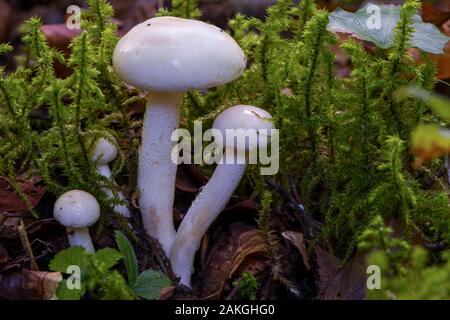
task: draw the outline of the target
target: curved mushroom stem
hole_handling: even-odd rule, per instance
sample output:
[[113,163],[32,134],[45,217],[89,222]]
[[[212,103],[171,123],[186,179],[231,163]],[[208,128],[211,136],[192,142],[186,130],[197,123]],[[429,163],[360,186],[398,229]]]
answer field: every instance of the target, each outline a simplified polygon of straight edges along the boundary
[[175,143],[171,141],[172,132],[179,127],[180,107],[183,97],[183,93],[155,93],[151,92],[148,96],[147,108],[144,120],[139,160],[138,183],[140,209],[142,214],[143,224],[148,234],[158,240],[168,256],[175,236],[175,231],[173,223],[173,205],[177,165],[171,159],[172,150]]
[[[110,180],[112,179],[112,174],[109,166],[107,165],[98,165],[96,168],[99,175],[100,175]],[[113,209],[115,212],[126,218],[127,218],[131,217],[131,213],[126,205],[115,205]],[[115,196],[112,190],[108,188],[104,187],[100,188],[110,199],[114,199],[116,197]],[[122,201],[126,201],[126,199],[122,192],[118,192],[117,194],[118,198]]]
[[69,228],[68,226],[67,230],[69,243],[71,247],[75,246],[79,246],[84,247],[86,251],[94,253],[95,251],[89,232],[88,228]]
[[[193,270],[193,265],[196,253],[200,246],[201,241],[210,226],[224,208],[243,177],[246,168],[246,164],[236,164],[241,162],[234,162],[235,164],[230,164],[222,163],[218,164],[211,178],[198,195],[190,207],[179,228],[171,250],[170,259],[174,273],[181,278],[180,283],[189,287],[192,285],[190,280]],[[226,154],[234,150],[226,149]]]

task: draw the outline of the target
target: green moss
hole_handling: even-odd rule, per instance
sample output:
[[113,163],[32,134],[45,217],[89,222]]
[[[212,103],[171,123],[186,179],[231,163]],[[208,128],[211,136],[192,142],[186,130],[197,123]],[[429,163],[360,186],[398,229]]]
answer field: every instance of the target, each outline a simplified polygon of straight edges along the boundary
[[233,282],[233,286],[237,287],[236,299],[240,300],[256,300],[256,295],[258,287],[259,286],[257,280],[252,274],[248,272],[244,272],[239,279]]

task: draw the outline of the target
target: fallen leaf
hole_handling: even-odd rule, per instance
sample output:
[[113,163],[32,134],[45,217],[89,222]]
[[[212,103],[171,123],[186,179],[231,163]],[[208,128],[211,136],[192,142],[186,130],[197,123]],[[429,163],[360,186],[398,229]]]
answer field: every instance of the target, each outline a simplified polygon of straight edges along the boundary
[[176,184],[176,188],[180,191],[190,193],[196,193],[199,191],[199,187],[198,187],[191,182],[184,170],[177,169]]
[[437,78],[441,80],[443,80],[450,79],[450,44],[447,44],[444,49],[444,54],[442,55],[432,57],[434,58],[432,59],[436,61],[438,70]]
[[[435,2],[431,3],[427,2],[422,2],[422,16],[424,21],[432,23],[439,27],[443,33],[450,37],[450,0],[445,0],[443,1]],[[436,62],[438,70],[437,78],[443,80],[450,79],[450,43],[447,43],[444,49],[444,55],[433,55],[432,59]]]
[[365,296],[366,282],[367,277],[366,272],[365,254],[358,252],[339,272],[336,276],[327,286],[323,294],[323,298],[327,300],[363,300]]
[[80,30],[75,30],[77,29],[72,30],[67,28],[66,24],[54,24],[52,25],[45,25],[41,26],[41,30],[44,34],[48,43],[50,46],[58,49],[66,54],[70,52],[69,45],[73,38],[80,34]]
[[292,242],[299,251],[303,259],[306,268],[309,270],[310,268],[309,258],[307,252],[304,238],[303,234],[299,232],[290,231],[286,231],[282,233],[282,236]]
[[60,272],[48,272],[34,271],[23,269],[21,271],[17,271],[0,275],[0,300],[45,300],[52,299],[56,291],[57,284],[62,280],[62,276]]
[[[7,178],[3,177],[0,177],[0,211],[11,213],[25,213],[29,211],[29,209],[26,204],[24,204],[17,194],[14,191],[14,189],[9,182]],[[33,208],[37,205],[45,193],[46,189],[40,186],[35,186],[32,182],[28,181],[19,180],[17,182],[21,190],[27,197],[29,202]]]
[[56,299],[55,293],[59,283],[63,278],[61,272],[49,272],[35,271],[24,269],[22,269],[22,273],[24,276],[25,283],[24,284],[24,289],[26,290],[35,291],[39,297],[40,297],[44,300]]
[[176,286],[171,286],[164,288],[161,290],[160,299],[161,300],[166,300],[170,299],[173,295],[176,288]]
[[[228,232],[222,235],[213,245],[209,251],[209,255],[206,260],[208,261],[203,267],[203,272],[201,284],[203,297],[206,299],[216,299],[220,297],[226,283],[234,274],[238,269],[242,268],[248,262],[254,263],[259,260],[251,260],[257,255],[264,255],[266,251],[264,240],[257,229],[241,222],[231,224]],[[260,266],[253,270],[261,270]],[[244,268],[250,268],[248,264]]]
[[[330,14],[329,19],[329,23],[327,27],[329,31],[351,34],[353,37],[373,43],[379,48],[386,49],[393,45],[394,30],[400,18],[400,6],[386,5],[379,5],[380,11],[380,26],[368,27],[368,22],[373,13],[367,8],[372,4],[368,4],[354,13],[345,11],[339,8]],[[441,33],[437,27],[432,24],[423,22],[422,18],[418,15],[413,15],[415,32],[412,37],[410,47],[418,48],[429,53],[442,54],[446,44],[450,39],[445,34]]]
[[[422,17],[425,22],[427,22],[432,23],[436,25],[440,25],[442,24],[449,19],[450,19],[450,1],[445,1],[448,3],[448,7],[446,6],[441,6],[436,3],[432,3],[425,1],[423,2],[422,3]],[[439,1],[442,2],[446,2],[444,1]]]
[[324,292],[329,284],[335,278],[339,271],[341,263],[340,259],[329,253],[320,247],[318,245],[314,250],[315,261],[318,275],[317,284],[320,292]]
[[231,278],[235,272],[243,263],[246,258],[253,254],[258,253],[266,253],[266,246],[260,234],[259,230],[252,230],[245,233],[240,236],[237,248],[234,254],[232,263],[228,274],[228,278]]
[[238,198],[236,203],[232,203],[234,199],[231,200],[229,206],[224,209],[223,212],[224,213],[236,212],[248,214],[257,214],[261,208],[260,204],[254,201],[250,200],[243,200]]

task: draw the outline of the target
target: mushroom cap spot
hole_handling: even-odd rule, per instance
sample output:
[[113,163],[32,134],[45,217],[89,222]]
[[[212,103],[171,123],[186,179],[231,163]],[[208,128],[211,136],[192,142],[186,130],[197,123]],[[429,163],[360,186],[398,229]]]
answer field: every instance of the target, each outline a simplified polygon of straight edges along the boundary
[[137,25],[121,38],[114,50],[113,59],[113,64],[116,71],[125,82],[138,88],[155,92],[182,92],[194,89],[205,89],[225,84],[239,77],[246,67],[246,59],[244,53],[234,39],[217,27],[200,21],[171,17],[156,17],[145,21]]
[[94,151],[92,155],[92,159],[98,163],[100,165],[106,165],[111,162],[117,157],[118,153],[116,146],[107,140],[101,137],[98,141]]
[[[262,147],[268,144],[270,140],[271,130],[275,128],[272,121],[271,122],[272,116],[267,111],[257,107],[248,105],[237,105],[226,109],[218,115],[213,124],[213,129],[216,129],[220,131],[224,140],[224,147],[250,150],[255,150],[258,146]],[[234,135],[234,139],[227,139],[227,129],[229,134]],[[255,137],[256,135],[256,139],[251,139]]]
[[72,190],[61,195],[57,200],[54,206],[54,218],[61,224],[67,227],[78,228],[84,228],[92,225],[100,218],[100,206],[94,196],[82,190]]

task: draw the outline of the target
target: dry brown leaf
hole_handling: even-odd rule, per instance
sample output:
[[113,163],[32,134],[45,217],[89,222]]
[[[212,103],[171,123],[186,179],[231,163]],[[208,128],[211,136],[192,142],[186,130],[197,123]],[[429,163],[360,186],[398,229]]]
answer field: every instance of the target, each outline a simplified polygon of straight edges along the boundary
[[[436,61],[438,69],[438,73],[437,78],[442,80],[449,79],[450,79],[450,42],[448,43],[447,43],[444,49],[444,54],[442,55],[433,55],[433,60]],[[450,31],[446,33],[446,34],[450,36]],[[450,24],[450,19],[449,21],[449,26]]]
[[[210,254],[207,260],[210,262],[203,266],[204,271],[201,284],[202,286],[202,292],[205,299],[215,299],[220,297],[226,283],[238,269],[242,268],[253,269],[245,263],[255,263],[255,260],[250,259],[258,254],[264,256],[266,250],[263,239],[258,230],[241,222],[231,224],[229,232],[216,241],[210,250]],[[261,269],[259,267],[254,270]]]
[[52,25],[42,25],[41,30],[44,34],[49,45],[62,51],[66,54],[70,52],[69,47],[68,49],[70,43],[73,38],[77,36],[81,31],[76,29],[72,30],[67,28],[66,24],[54,24]]
[[[422,3],[422,16],[425,22],[433,23],[440,28],[440,30],[448,36],[450,36],[450,0],[445,0],[433,3],[425,2]],[[444,49],[444,54],[440,55],[431,55],[433,59],[437,64],[438,69],[438,73],[437,78],[442,80],[446,79],[450,79],[450,43],[447,43]]]
[[266,253],[266,246],[258,230],[253,230],[253,231],[243,234],[240,240],[239,246],[234,254],[234,259],[231,266],[228,276],[228,278],[231,278],[235,272],[241,265],[246,258],[251,255],[257,253]]
[[42,300],[46,300],[55,299],[55,295],[57,287],[59,283],[63,278],[61,272],[49,272],[35,271],[24,269],[22,269],[22,273],[24,276],[24,290],[35,291]]
[[33,271],[25,269],[21,269],[23,270],[0,275],[0,299],[11,300],[44,300],[53,298],[55,293],[58,282],[62,280],[62,276],[60,272],[47,272]]
[[[0,177],[0,212],[19,213],[25,213],[29,211],[27,205],[23,203],[12,187],[7,178],[3,177]],[[45,188],[39,186],[35,186],[32,182],[28,181],[19,180],[18,183],[23,193],[27,195],[28,200],[33,208],[39,203],[39,202],[45,193]]]
[[193,184],[187,175],[184,171],[185,170],[177,170],[176,183],[176,188],[180,191],[188,193],[196,193],[199,191],[199,187]]
[[306,248],[305,241],[303,234],[299,232],[290,231],[286,231],[282,233],[282,236],[292,242],[299,251],[303,259],[305,266],[309,271],[310,268],[310,264],[309,259]]
[[338,258],[328,253],[319,247],[318,246],[315,250],[317,260],[319,275],[320,298],[327,300],[362,300],[365,296],[366,274],[365,255],[359,251],[342,269],[340,266],[341,262]]
[[168,286],[170,287],[163,288],[161,291],[160,296],[160,300],[166,300],[170,299],[173,295],[176,288],[176,286]]
[[[450,18],[450,1],[440,1],[442,4],[441,5],[437,4],[433,4],[425,1],[426,2],[422,2],[422,19],[426,22],[432,23],[436,25],[441,25]],[[447,2],[447,5],[443,3]]]

